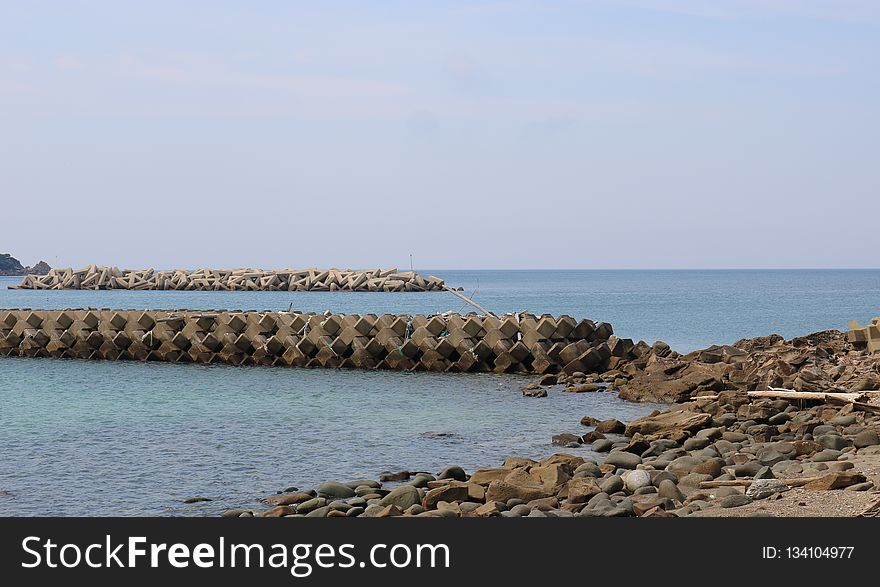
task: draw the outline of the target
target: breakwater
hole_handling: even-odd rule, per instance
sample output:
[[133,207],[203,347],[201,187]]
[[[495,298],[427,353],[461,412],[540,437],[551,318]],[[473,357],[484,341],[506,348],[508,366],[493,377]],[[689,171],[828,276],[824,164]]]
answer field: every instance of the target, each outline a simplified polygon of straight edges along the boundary
[[46,310],[0,310],[0,355],[14,356],[259,365],[468,372],[527,373],[578,373],[604,372],[631,358],[634,346],[631,340],[615,337],[610,324],[561,316],[518,314],[483,316],[474,314],[394,315],[273,312],[121,310],[99,309]]
[[13,289],[70,290],[165,290],[230,291],[350,291],[373,292],[408,292],[441,291],[447,289],[443,280],[433,276],[423,276],[413,271],[401,272],[396,269],[341,270],[337,269],[291,269],[273,270],[251,269],[210,269],[157,271],[153,269],[133,270],[107,266],[91,265],[83,269],[50,269],[46,275],[26,275]]

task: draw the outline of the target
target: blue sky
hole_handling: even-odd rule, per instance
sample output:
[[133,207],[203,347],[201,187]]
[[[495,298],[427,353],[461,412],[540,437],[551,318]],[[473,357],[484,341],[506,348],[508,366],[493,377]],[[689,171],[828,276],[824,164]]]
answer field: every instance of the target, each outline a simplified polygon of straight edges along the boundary
[[105,262],[127,267],[408,265],[410,252],[420,268],[877,267],[880,208],[880,2],[624,0],[453,2],[0,2],[0,247],[30,265],[40,259],[65,266]]

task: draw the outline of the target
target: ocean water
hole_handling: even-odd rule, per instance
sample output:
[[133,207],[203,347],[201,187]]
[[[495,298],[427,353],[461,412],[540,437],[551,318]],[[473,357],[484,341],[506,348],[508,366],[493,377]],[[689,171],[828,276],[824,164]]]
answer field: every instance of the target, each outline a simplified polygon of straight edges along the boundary
[[[382,470],[437,470],[456,463],[468,469],[499,465],[507,454],[542,458],[556,451],[549,441],[553,433],[587,431],[578,421],[584,415],[628,421],[660,406],[623,403],[612,393],[572,394],[554,389],[547,398],[526,398],[518,391],[527,378],[486,374],[447,374],[189,365],[12,358],[0,358],[0,404],[2,408],[0,479],[0,515],[210,515],[229,507],[256,506],[256,499],[290,486],[311,487],[327,479],[348,480],[377,477]],[[179,500],[198,495],[214,501],[188,505]],[[589,456],[587,447],[565,451]]]
[[[788,338],[830,328],[845,329],[850,319],[867,320],[880,313],[880,270],[726,270],[658,271],[642,270],[606,271],[602,270],[466,271],[418,270],[444,278],[449,286],[466,288],[464,293],[492,312],[528,311],[536,313],[567,314],[611,323],[618,335],[650,342],[662,339],[681,352],[776,332]],[[468,311],[473,308],[447,292],[411,293],[283,292],[73,291],[34,291],[5,289],[21,278],[0,278],[0,308],[110,307],[124,309],[225,309],[326,311],[358,313],[424,313],[448,311]]]
[[[254,505],[256,499],[289,486],[310,487],[326,479],[374,478],[385,469],[435,470],[453,463],[469,468],[498,465],[508,455],[539,457],[555,452],[549,437],[563,431],[579,432],[582,415],[630,420],[658,407],[623,402],[612,393],[568,394],[553,389],[547,399],[523,398],[517,389],[528,380],[515,376],[378,372],[0,358],[0,515],[211,515],[230,507]],[[790,337],[828,328],[844,329],[849,319],[865,320],[880,313],[880,270],[840,271],[432,271],[494,312],[521,311],[559,313],[611,322],[619,335],[651,341],[661,338],[680,351],[776,332]],[[310,311],[426,313],[469,308],[448,293],[120,292],[6,290],[18,278],[0,278],[0,307],[62,308],[70,307],[234,309],[297,309]],[[187,505],[179,500],[200,494],[212,502]],[[589,455],[587,447],[573,451]]]

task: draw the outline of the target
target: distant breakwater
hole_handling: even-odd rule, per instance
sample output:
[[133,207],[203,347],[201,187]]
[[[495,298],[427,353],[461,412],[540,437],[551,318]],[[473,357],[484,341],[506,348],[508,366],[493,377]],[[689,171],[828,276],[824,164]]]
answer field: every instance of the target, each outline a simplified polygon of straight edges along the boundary
[[615,337],[610,324],[561,316],[517,314],[482,316],[475,314],[395,315],[275,312],[120,310],[101,309],[45,310],[0,310],[0,355],[89,359],[211,363],[308,367],[542,374],[551,373],[602,373],[631,358],[634,346],[632,340]]
[[68,290],[187,290],[210,291],[349,291],[372,292],[410,292],[441,291],[446,289],[444,280],[433,276],[423,276],[413,271],[400,272],[396,269],[343,270],[314,268],[269,270],[255,269],[210,269],[157,271],[153,269],[131,270],[108,266],[91,265],[83,269],[50,269],[46,275],[28,275],[13,289]]

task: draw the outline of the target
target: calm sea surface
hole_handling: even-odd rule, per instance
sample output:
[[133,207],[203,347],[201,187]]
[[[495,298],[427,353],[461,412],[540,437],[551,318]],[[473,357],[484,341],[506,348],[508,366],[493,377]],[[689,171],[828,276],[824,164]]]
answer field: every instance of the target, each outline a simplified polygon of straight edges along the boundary
[[[630,420],[657,407],[620,402],[612,393],[571,395],[555,391],[546,399],[522,398],[517,389],[527,380],[513,376],[372,372],[0,358],[0,515],[213,515],[226,507],[253,504],[256,498],[290,486],[308,487],[327,479],[375,478],[380,471],[404,468],[434,471],[450,463],[470,468],[497,465],[509,454],[538,457],[552,453],[551,434],[578,430],[581,415]],[[663,339],[680,351],[776,332],[788,337],[829,328],[845,329],[848,319],[865,320],[880,313],[880,270],[824,271],[438,271],[431,271],[493,311],[548,312],[611,322],[619,335],[649,341]],[[401,294],[250,292],[51,292],[6,290],[19,278],[0,278],[0,307],[56,308],[77,307],[231,309],[296,309],[310,311],[424,313],[469,308],[448,293]],[[200,494],[215,501],[187,506],[178,500]]]

